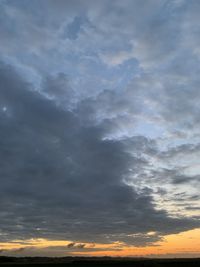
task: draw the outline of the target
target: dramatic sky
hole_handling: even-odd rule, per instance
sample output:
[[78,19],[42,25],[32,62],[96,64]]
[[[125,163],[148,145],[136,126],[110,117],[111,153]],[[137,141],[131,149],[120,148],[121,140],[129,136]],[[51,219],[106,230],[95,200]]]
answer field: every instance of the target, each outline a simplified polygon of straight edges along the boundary
[[200,134],[200,0],[21,0],[0,0],[0,255],[105,255],[200,256]]

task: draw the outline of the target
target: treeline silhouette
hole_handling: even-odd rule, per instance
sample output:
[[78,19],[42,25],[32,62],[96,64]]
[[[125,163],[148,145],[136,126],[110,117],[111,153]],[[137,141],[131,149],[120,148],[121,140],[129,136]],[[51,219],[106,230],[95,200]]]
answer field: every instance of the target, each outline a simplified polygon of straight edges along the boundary
[[46,267],[50,265],[53,267],[66,266],[73,267],[85,267],[89,266],[96,267],[94,266],[108,267],[112,266],[125,267],[165,267],[179,267],[177,266],[184,267],[200,267],[200,258],[186,259],[156,259],[142,258],[110,257],[62,257],[58,258],[38,257],[12,257],[0,256],[0,266],[3,267],[22,266],[24,267],[32,265],[37,265],[37,267]]

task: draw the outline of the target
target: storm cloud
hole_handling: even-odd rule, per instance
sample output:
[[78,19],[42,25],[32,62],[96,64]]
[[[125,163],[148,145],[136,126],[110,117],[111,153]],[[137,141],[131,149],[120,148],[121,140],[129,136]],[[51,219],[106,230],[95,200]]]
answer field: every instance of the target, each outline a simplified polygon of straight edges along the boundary
[[[200,6],[198,1],[128,1],[89,1],[39,1],[35,0],[30,3],[22,0],[16,2],[3,0],[0,4],[0,32],[2,39],[0,46],[1,55],[0,70],[0,238],[2,242],[40,238],[59,240],[71,240],[71,244],[84,244],[78,249],[85,249],[84,242],[111,243],[117,241],[130,245],[141,246],[153,244],[168,234],[177,233],[199,227],[199,203],[198,192],[200,172],[199,166],[200,146],[199,134],[200,96],[198,88],[199,82],[199,37],[197,23],[198,12]],[[184,200],[181,208],[179,199]]]
[[[135,169],[147,163],[140,157],[132,155],[126,148],[124,141],[103,140],[102,137],[105,130],[101,125],[85,127],[79,119],[79,114],[64,110],[56,104],[31,88],[29,84],[23,82],[12,68],[1,64],[1,89],[0,94],[2,110],[1,116],[1,228],[4,234],[2,240],[37,237],[69,239],[75,240],[108,242],[122,240],[126,243],[126,235],[155,231],[163,234],[179,232],[197,226],[197,222],[191,219],[177,218],[172,218],[164,211],[156,211],[151,196],[143,190],[143,192],[137,192],[134,187],[125,183],[125,179],[129,177],[129,168]],[[129,143],[133,142],[132,151],[138,149],[133,145],[139,141],[140,137],[131,137]],[[143,138],[142,143],[144,151],[148,149],[148,141]],[[130,238],[134,245],[134,237]]]

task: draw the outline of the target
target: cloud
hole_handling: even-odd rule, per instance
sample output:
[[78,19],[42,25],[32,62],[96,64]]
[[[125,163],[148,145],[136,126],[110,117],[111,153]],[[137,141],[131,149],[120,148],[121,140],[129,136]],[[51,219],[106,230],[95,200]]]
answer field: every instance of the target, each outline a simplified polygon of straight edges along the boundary
[[[179,232],[199,226],[197,219],[198,194],[199,176],[199,106],[200,96],[198,88],[199,82],[199,47],[198,24],[199,5],[198,1],[130,1],[78,1],[35,1],[30,4],[25,1],[10,2],[5,0],[0,3],[0,32],[2,39],[0,46],[1,55],[0,74],[1,83],[0,92],[0,170],[1,192],[0,199],[2,240],[23,239],[38,237],[67,239],[81,244],[87,241],[111,242],[119,240],[128,244],[144,245],[151,244],[166,234]],[[153,236],[146,234],[153,231],[157,234]],[[189,214],[188,202],[192,206]],[[190,213],[193,207],[196,213]]]
[[[127,185],[124,181],[129,174],[130,167],[135,170],[147,162],[134,155],[127,149],[123,140],[102,140],[104,130],[101,125],[85,126],[79,119],[79,113],[74,113],[63,109],[53,101],[46,98],[21,79],[11,67],[1,64],[0,74],[1,78],[1,86],[0,93],[1,105],[6,107],[6,111],[1,112],[0,128],[1,150],[1,228],[4,234],[2,241],[17,239],[26,239],[34,237],[69,239],[76,241],[90,241],[113,242],[119,239],[124,242],[139,244],[139,239],[135,243],[128,235],[138,233],[144,234],[151,231],[156,231],[161,234],[175,233],[196,227],[198,223],[195,219],[179,218],[172,218],[163,210],[156,210],[151,195],[146,191],[137,192],[134,186]],[[126,141],[128,147],[129,141],[132,146],[133,151],[137,149],[138,136]],[[144,150],[149,150],[147,141],[144,137],[141,141]],[[141,243],[148,243],[148,238],[144,242],[142,237]]]
[[18,253],[24,252],[27,248],[28,247],[23,247],[16,249],[12,250],[13,252]]
[[67,248],[73,248],[74,247],[76,243],[72,242],[73,243],[69,243],[67,246]]
[[67,248],[72,249],[81,249],[85,248],[86,244],[80,243],[70,242],[72,243],[67,244]]

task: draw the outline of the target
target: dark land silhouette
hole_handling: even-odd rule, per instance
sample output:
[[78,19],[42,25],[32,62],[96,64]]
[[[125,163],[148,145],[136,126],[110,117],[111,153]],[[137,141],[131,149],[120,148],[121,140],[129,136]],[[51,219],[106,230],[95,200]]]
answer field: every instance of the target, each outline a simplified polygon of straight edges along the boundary
[[7,266],[20,266],[27,267],[25,266],[35,265],[43,267],[48,266],[54,267],[59,266],[57,267],[67,266],[71,267],[94,266],[112,267],[116,266],[123,267],[160,267],[164,266],[168,267],[179,267],[177,266],[184,267],[200,267],[200,258],[174,259],[155,259],[143,258],[109,257],[63,257],[59,258],[37,257],[12,257],[0,256],[0,267]]

